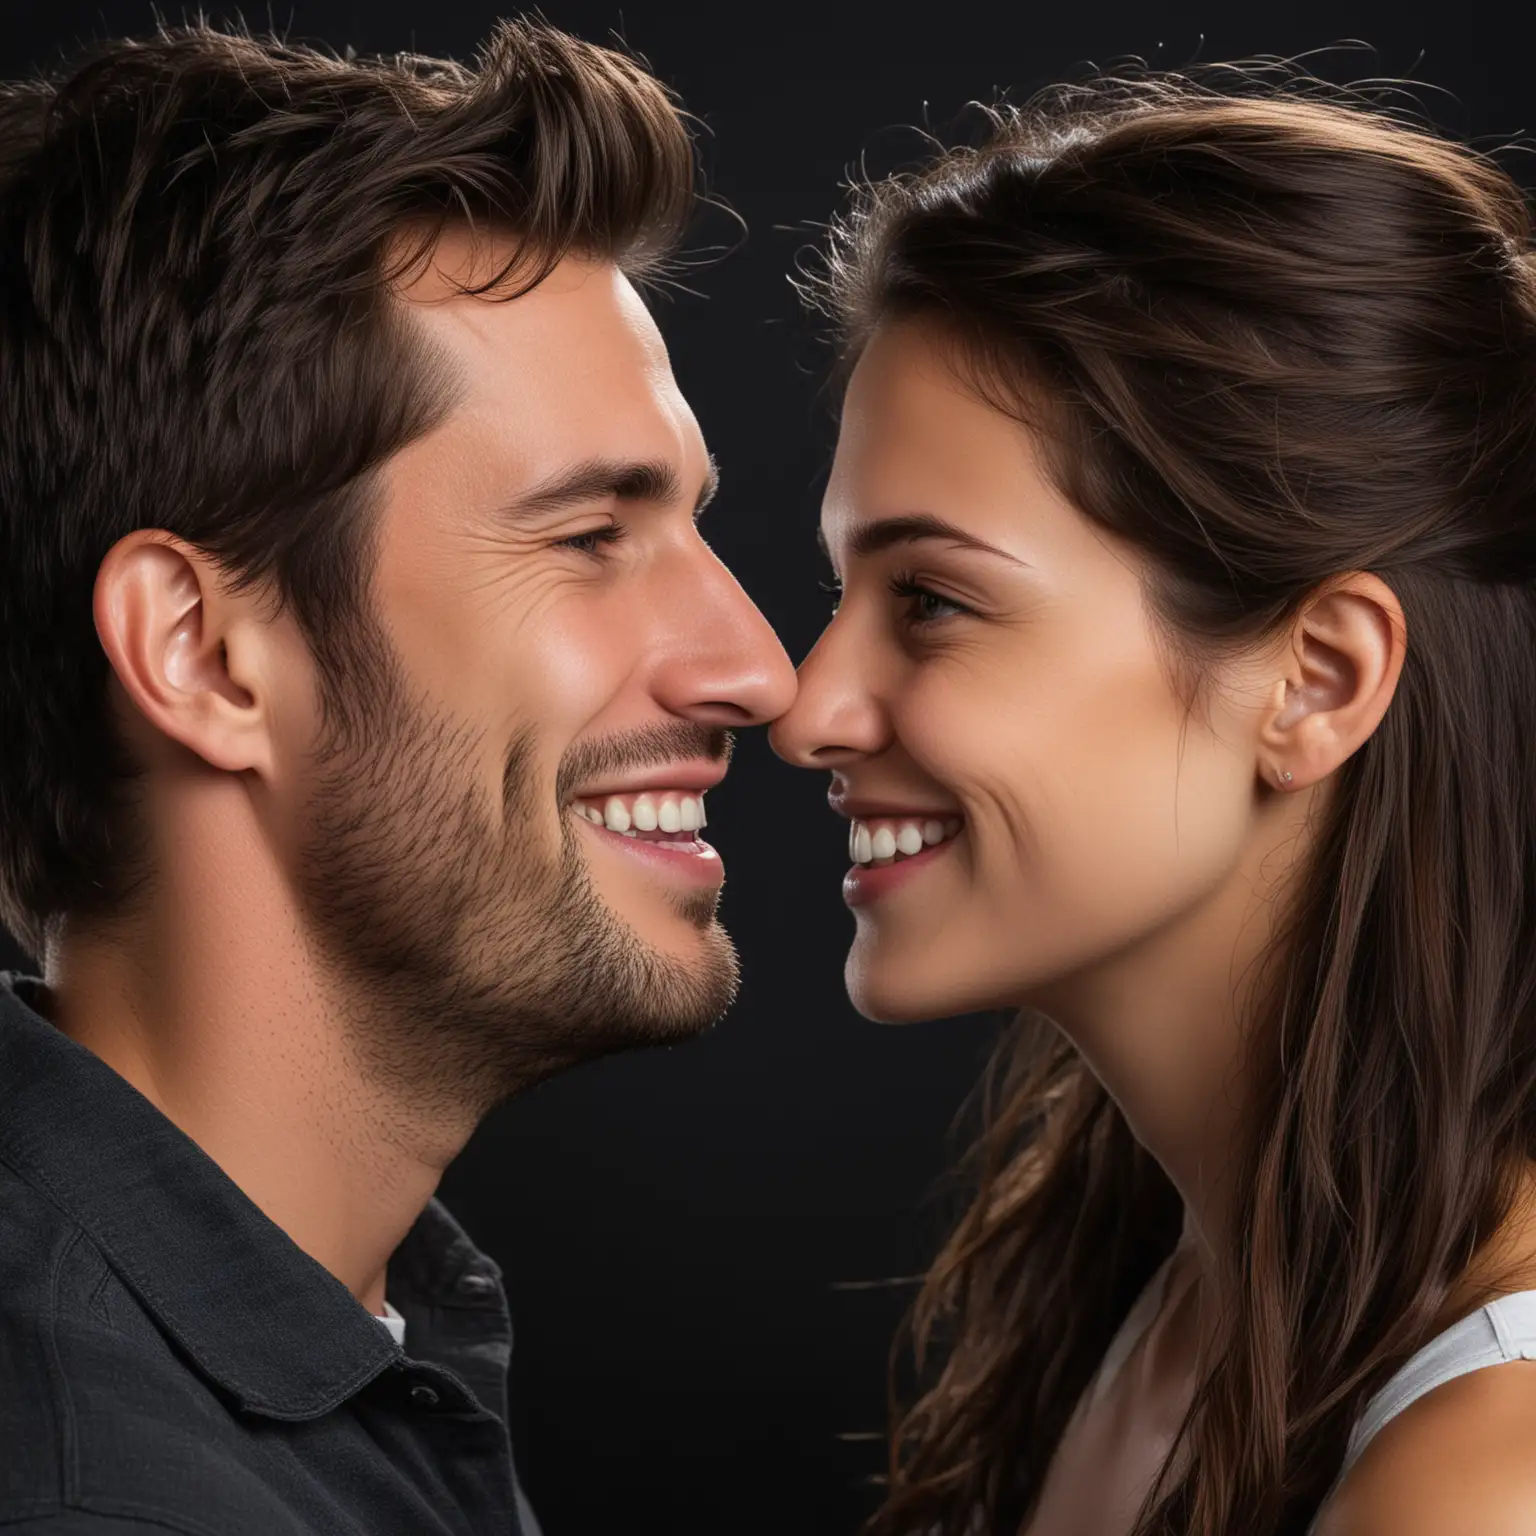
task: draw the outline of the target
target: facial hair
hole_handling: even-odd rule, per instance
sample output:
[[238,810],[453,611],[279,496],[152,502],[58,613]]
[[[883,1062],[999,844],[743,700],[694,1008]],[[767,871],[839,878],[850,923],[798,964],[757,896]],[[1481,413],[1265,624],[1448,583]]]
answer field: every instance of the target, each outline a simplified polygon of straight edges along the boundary
[[730,733],[680,721],[621,743],[582,747],[579,761],[563,762],[554,789],[539,789],[537,728],[530,723],[507,747],[499,805],[491,806],[475,771],[481,747],[475,733],[413,695],[386,638],[378,634],[352,667],[323,669],[323,725],[314,755],[314,778],[301,808],[295,846],[295,891],[306,926],[363,1069],[378,1086],[421,1112],[482,1114],[519,1090],[581,1062],[628,1049],[685,1040],[708,1029],[730,1008],[739,987],[739,960],[716,916],[717,890],[666,898],[700,933],[697,954],[686,960],[655,951],[596,891],[564,796],[593,775],[585,765],[653,764],[683,756],[729,756]]

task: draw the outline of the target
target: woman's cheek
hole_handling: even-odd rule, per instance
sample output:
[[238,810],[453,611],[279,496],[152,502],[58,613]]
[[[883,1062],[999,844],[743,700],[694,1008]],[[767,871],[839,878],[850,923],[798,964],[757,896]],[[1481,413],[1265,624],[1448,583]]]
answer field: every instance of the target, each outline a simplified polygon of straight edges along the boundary
[[963,793],[963,780],[978,770],[1006,759],[1014,744],[1010,739],[1016,715],[997,687],[972,674],[951,672],[941,675],[931,674],[914,679],[898,700],[897,735],[907,754],[938,783],[958,795]]

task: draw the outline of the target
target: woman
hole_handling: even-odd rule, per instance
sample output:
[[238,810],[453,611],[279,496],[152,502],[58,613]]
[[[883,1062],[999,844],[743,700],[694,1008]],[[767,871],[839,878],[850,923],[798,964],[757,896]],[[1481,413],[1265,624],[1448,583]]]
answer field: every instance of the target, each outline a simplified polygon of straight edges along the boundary
[[1536,278],[1527,208],[1509,178],[1466,149],[1308,84],[1234,97],[1169,77],[1061,89],[995,121],[992,142],[862,192],[808,289],[838,320],[850,371],[821,529],[843,596],[772,739],[791,763],[832,771],[831,805],[852,821],[850,994],[866,1016],[901,1021],[1017,1006],[1021,1032],[1005,1044],[975,1202],[937,1260],[915,1312],[922,1392],[898,1419],[879,1532],[1395,1536],[1536,1531],[1536,800]]

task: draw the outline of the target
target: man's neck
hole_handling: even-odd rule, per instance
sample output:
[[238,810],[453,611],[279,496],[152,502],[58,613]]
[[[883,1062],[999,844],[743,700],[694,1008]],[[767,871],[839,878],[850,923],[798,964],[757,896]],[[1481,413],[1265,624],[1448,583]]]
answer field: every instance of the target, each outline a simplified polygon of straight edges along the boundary
[[[437,1188],[443,1170],[467,1139],[468,1131],[431,1136],[358,1069],[334,1014],[316,1003],[322,992],[291,963],[232,967],[228,953],[205,965],[195,963],[196,946],[176,946],[176,973],[170,985],[116,948],[76,941],[51,952],[39,1008],[56,1027],[111,1066],[203,1150],[260,1210],[375,1314],[383,1314],[387,1262]],[[232,973],[263,978],[255,995],[229,985]]]

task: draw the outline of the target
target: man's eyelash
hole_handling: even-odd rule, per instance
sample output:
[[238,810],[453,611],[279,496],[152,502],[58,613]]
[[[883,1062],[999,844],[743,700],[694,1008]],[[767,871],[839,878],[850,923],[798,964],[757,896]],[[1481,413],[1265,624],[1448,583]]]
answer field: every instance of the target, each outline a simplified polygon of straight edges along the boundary
[[628,530],[623,523],[612,522],[556,542],[554,547],[574,549],[597,558],[603,558],[599,548],[583,548],[585,541],[594,540],[599,545],[615,546],[628,536]]

